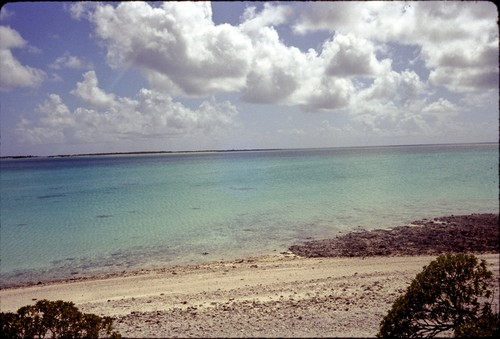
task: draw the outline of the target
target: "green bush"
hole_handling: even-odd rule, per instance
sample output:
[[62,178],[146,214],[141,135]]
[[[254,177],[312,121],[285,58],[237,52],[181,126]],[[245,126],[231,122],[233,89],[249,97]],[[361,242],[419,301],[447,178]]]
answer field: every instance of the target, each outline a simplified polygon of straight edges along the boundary
[[455,255],[449,254],[440,256],[423,269],[415,278],[407,289],[406,293],[397,299],[388,313],[382,320],[377,337],[406,337],[410,338],[433,337],[446,331],[453,331],[454,337],[466,337],[491,336],[499,332],[499,315],[492,313],[491,304],[488,300],[493,294],[488,288],[492,278],[492,273],[487,270],[485,260],[479,261],[474,255],[460,254]]
[[49,335],[53,338],[95,338],[104,337],[119,338],[120,334],[113,330],[111,317],[100,317],[94,314],[84,314],[77,309],[72,302],[40,300],[34,305],[30,305],[22,307],[16,313],[6,312],[0,313],[0,338],[44,338]]
[[455,337],[464,338],[493,337],[497,339],[500,334],[500,313],[493,314],[490,308],[484,310],[479,318],[475,320],[466,322],[461,325],[455,329]]

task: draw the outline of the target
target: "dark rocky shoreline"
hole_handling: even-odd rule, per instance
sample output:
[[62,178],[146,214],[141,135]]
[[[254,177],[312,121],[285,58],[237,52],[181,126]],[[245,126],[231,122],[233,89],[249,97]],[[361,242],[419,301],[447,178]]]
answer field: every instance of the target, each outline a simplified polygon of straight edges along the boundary
[[439,217],[431,220],[425,219],[414,222],[408,225],[395,227],[390,229],[379,229],[368,231],[356,231],[330,239],[308,241],[302,244],[290,246],[289,250],[297,255],[305,257],[352,257],[385,256],[436,255],[446,253],[499,253],[499,245],[500,239],[498,214],[473,214],[469,215]]

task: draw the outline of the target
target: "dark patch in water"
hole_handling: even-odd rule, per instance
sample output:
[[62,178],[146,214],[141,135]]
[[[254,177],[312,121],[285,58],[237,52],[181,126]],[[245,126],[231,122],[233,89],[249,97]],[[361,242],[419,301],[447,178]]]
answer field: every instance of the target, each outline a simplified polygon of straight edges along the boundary
[[111,215],[109,215],[103,214],[101,215],[97,215],[96,218],[109,218],[113,216]]
[[193,207],[190,209],[195,210],[199,210],[202,208],[198,207]]
[[25,223],[21,223],[17,224],[17,226],[22,227],[23,226],[27,226],[27,224]]
[[57,198],[64,197],[67,195],[63,194],[47,194],[49,195],[44,195],[36,197],[39,199],[44,199]]
[[236,188],[232,187],[229,189],[240,191],[246,191],[253,190],[256,188],[250,187],[238,187]]

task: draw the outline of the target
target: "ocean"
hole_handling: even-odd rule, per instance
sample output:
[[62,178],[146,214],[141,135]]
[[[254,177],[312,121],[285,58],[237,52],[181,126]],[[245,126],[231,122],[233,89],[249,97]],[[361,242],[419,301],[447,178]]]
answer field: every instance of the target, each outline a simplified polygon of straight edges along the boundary
[[130,271],[245,257],[286,251],[290,245],[312,238],[333,237],[340,232],[355,230],[393,227],[424,218],[474,213],[499,213],[499,148],[496,144],[469,144],[246,151],[94,156],[51,158],[5,159],[0,160],[0,287]]

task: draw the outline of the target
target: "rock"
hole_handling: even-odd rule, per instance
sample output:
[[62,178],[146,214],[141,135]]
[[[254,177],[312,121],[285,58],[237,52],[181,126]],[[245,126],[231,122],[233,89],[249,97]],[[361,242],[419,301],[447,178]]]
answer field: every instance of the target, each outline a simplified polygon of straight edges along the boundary
[[499,253],[499,214],[473,214],[462,216],[450,216],[438,218],[433,218],[435,222],[417,221],[410,223],[417,226],[399,226],[389,230],[356,231],[330,239],[308,241],[300,245],[293,245],[288,249],[294,254],[305,257],[356,257],[394,255],[435,255],[452,252]]

